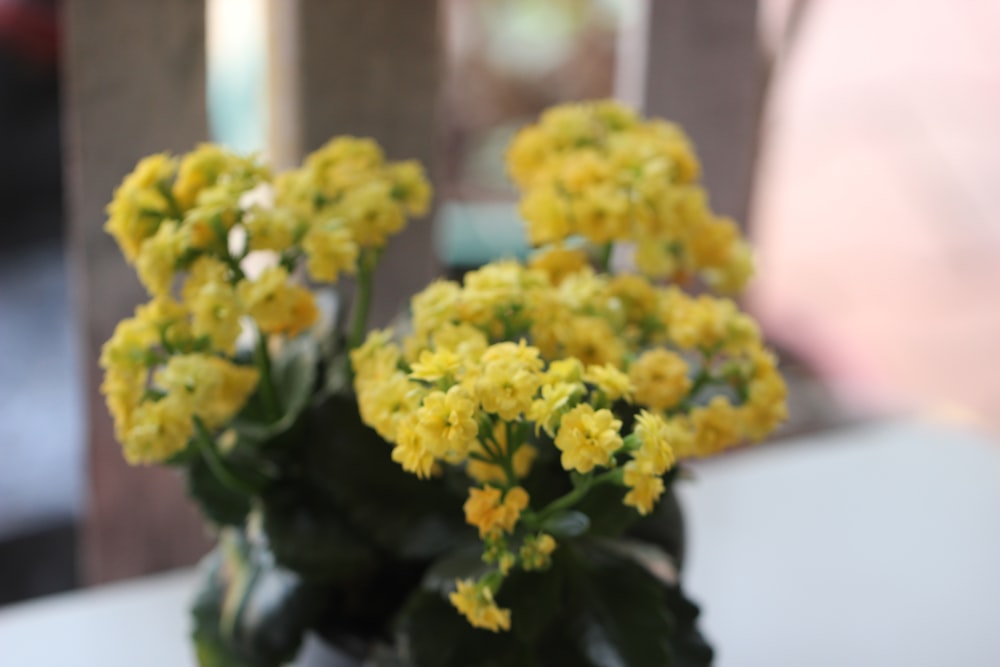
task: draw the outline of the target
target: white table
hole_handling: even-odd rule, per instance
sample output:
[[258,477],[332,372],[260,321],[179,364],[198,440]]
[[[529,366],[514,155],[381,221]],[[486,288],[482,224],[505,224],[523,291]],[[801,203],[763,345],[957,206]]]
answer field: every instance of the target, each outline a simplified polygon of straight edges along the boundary
[[862,427],[735,454],[697,465],[698,480],[682,487],[681,498],[689,524],[689,566],[684,575],[689,594],[703,603],[703,628],[718,649],[717,667],[995,667],[1000,664],[1000,444],[968,432],[927,424],[896,422]]
[[[914,422],[895,422],[861,427],[742,452],[696,465],[697,480],[683,485],[681,495],[689,523],[689,564],[685,576],[687,589],[704,607],[703,627],[718,649],[717,667],[994,667],[1000,664],[1000,444],[964,431]],[[194,575],[183,572],[48,599],[0,610],[0,665],[99,667],[183,667],[194,663],[187,642],[187,606]]]

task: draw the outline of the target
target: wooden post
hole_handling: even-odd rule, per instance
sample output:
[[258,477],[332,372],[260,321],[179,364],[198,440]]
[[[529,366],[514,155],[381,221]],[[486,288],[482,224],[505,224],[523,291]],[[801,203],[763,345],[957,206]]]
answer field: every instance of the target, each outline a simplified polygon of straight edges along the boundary
[[758,38],[757,0],[642,0],[640,14],[635,22],[623,30],[619,46],[619,65],[616,84],[618,97],[641,108],[650,115],[663,117],[682,124],[697,146],[714,209],[745,224],[747,220],[761,113],[765,65]]
[[[272,62],[271,151],[279,165],[293,163],[337,134],[375,137],[391,159],[418,159],[434,173],[438,128],[439,92],[442,73],[442,41],[439,35],[439,12],[437,0],[402,2],[398,0],[271,0],[271,46]],[[436,272],[430,218],[414,223],[388,246],[377,276],[373,321],[383,324],[399,312],[411,294],[423,287]]]
[[115,441],[110,419],[98,391],[101,377],[97,364],[100,348],[120,319],[131,314],[135,304],[146,297],[113,240],[103,232],[104,208],[115,187],[143,155],[166,150],[185,151],[206,137],[205,74],[205,12],[203,0],[160,0],[151,3],[132,0],[69,0],[64,3],[64,126],[72,269],[87,391],[90,495],[83,532],[83,573],[85,582],[95,583],[192,563],[207,547],[203,525],[174,472],[160,468],[128,468]]

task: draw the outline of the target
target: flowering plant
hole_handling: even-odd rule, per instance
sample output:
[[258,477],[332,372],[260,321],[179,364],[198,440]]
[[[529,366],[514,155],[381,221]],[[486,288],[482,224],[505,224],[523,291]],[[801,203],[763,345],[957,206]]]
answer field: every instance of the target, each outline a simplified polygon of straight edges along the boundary
[[[179,160],[163,155],[143,160],[114,195],[108,225],[153,298],[119,326],[103,351],[104,389],[127,458],[136,463],[163,462],[185,470],[192,494],[220,530],[220,546],[205,562],[205,585],[195,604],[195,641],[201,665],[274,665],[292,658],[310,628],[379,665],[708,665],[712,654],[695,627],[697,608],[681,593],[679,515],[670,490],[680,462],[765,436],[785,418],[785,387],[753,321],[728,299],[684,292],[696,280],[716,291],[737,291],[753,271],[750,253],[733,222],[713,215],[698,181],[698,164],[688,140],[675,125],[642,119],[614,102],[554,107],[515,137],[507,156],[510,175],[523,191],[520,209],[536,252],[527,265],[507,259],[484,266],[459,282],[436,281],[414,297],[407,324],[365,334],[373,270],[387,238],[427,208],[431,189],[415,163],[387,163],[372,141],[340,137],[307,158],[302,167],[274,178],[255,161],[206,145]],[[353,320],[336,313],[324,328],[314,293],[295,280],[303,272],[315,283],[334,282],[342,273],[357,273]],[[610,274],[609,262],[621,250],[640,272]],[[266,252],[266,269],[249,271],[256,251]]]

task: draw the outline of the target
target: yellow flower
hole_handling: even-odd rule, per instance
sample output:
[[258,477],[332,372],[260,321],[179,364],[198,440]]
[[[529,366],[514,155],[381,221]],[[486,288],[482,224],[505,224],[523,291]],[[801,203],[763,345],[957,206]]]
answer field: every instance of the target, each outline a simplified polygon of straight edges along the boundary
[[335,222],[313,226],[306,234],[301,243],[307,257],[307,269],[311,278],[319,282],[335,282],[341,272],[353,274],[357,270],[358,248],[353,239],[350,230]]
[[534,536],[526,537],[519,553],[523,569],[527,571],[546,569],[551,562],[551,555],[557,547],[556,541],[550,534],[540,533]]
[[675,255],[671,252],[669,244],[657,239],[645,238],[640,238],[637,243],[635,258],[637,268],[644,274],[653,278],[672,278],[678,270],[679,266],[678,260]]
[[196,299],[198,294],[203,287],[210,283],[230,283],[231,269],[222,261],[215,257],[208,255],[202,255],[193,262],[188,269],[188,273],[181,288],[181,296],[184,301],[189,303]]
[[486,486],[481,489],[473,487],[469,489],[469,497],[463,507],[467,523],[478,528],[480,537],[498,536],[504,532],[511,532],[520,517],[521,512],[528,506],[529,496],[522,487],[513,487],[504,494],[500,489],[492,486]]
[[458,302],[461,292],[460,286],[456,282],[442,280],[438,280],[433,282],[412,298],[411,303],[414,329],[418,336],[429,337],[431,333],[440,329],[443,325],[456,319],[458,310]]
[[107,208],[108,218],[104,229],[115,238],[127,260],[131,262],[135,261],[143,242],[155,233],[163,218],[179,216],[179,212],[172,210],[171,203],[165,193],[169,191],[169,184],[173,179],[176,168],[176,161],[164,153],[150,156],[141,160],[115,191],[114,196]]
[[454,324],[447,322],[438,327],[432,334],[432,341],[435,349],[450,349],[466,363],[477,362],[489,346],[488,339],[482,331],[466,323]]
[[571,216],[575,226],[575,230],[596,245],[602,245],[612,241],[626,239],[629,231],[629,200],[625,193],[609,185],[603,185],[590,188],[570,201]]
[[752,251],[748,244],[742,241],[737,241],[732,246],[725,263],[721,267],[709,269],[704,272],[704,277],[707,284],[716,291],[725,294],[735,294],[742,290],[754,273],[754,260]]
[[243,219],[243,224],[247,233],[247,242],[250,250],[269,250],[277,252],[281,252],[292,246],[295,241],[297,228],[300,224],[289,208],[279,208],[267,209],[260,207],[253,207]]
[[608,466],[613,462],[612,454],[623,446],[622,439],[619,431],[622,424],[609,410],[603,409],[596,411],[588,404],[581,404],[563,416],[555,442],[556,447],[562,452],[561,461],[563,468],[587,474],[597,466]]
[[[391,328],[369,331],[364,343],[350,352],[350,356],[353,368],[358,376],[372,375],[374,367],[389,372],[395,371],[400,355],[398,346],[392,342],[394,333]],[[387,353],[389,361],[385,361]]]
[[584,381],[594,385],[608,400],[615,401],[621,399],[631,401],[633,389],[629,376],[616,367],[610,364],[606,364],[602,366],[589,366],[584,375]]
[[440,348],[433,351],[424,349],[420,354],[418,361],[411,365],[411,378],[432,383],[442,381],[450,383],[460,376],[463,365],[464,359],[448,348]]
[[626,320],[631,323],[640,323],[655,313],[657,304],[656,290],[644,277],[633,274],[622,274],[614,277],[609,283],[609,291],[614,299],[620,301],[624,309]]
[[501,261],[489,264],[464,276],[464,285],[458,305],[458,314],[465,322],[484,327],[494,326],[498,333],[504,331],[504,325],[510,326],[514,324],[511,320],[514,310],[523,304],[531,277],[522,266],[513,261]]
[[528,418],[536,424],[536,433],[542,428],[549,436],[554,437],[561,417],[572,407],[574,402],[583,394],[584,388],[580,383],[561,382],[550,383],[541,386],[541,396],[533,402],[528,413]]
[[587,366],[598,366],[608,364],[616,366],[620,364],[624,355],[624,346],[605,318],[594,316],[574,317],[564,324],[563,329],[559,332],[564,355],[577,358]]
[[740,439],[740,426],[741,422],[739,411],[724,396],[714,396],[707,405],[694,408],[689,415],[694,431],[694,455],[702,457],[717,453],[738,443]]
[[183,348],[190,344],[192,336],[188,309],[168,296],[161,296],[153,299],[149,302],[138,306],[135,312],[135,318],[160,334],[158,337],[174,348]]
[[537,348],[526,346],[522,340],[520,344],[505,342],[493,345],[484,354],[482,360],[482,371],[475,383],[476,396],[485,411],[496,414],[506,421],[513,421],[531,408],[532,401],[540,385],[542,363]]
[[376,381],[360,387],[357,396],[360,414],[364,422],[376,430],[382,437],[391,442],[397,440],[399,423],[418,409],[422,396],[421,390],[410,382],[406,374],[400,371],[396,371],[387,374]]
[[237,339],[241,331],[240,317],[244,314],[233,287],[225,282],[207,282],[188,301],[192,316],[192,333],[197,337],[208,336],[213,349],[234,355]]
[[182,209],[187,209],[194,206],[206,189],[219,183],[231,195],[237,195],[254,184],[254,176],[265,176],[266,172],[249,158],[240,157],[220,146],[206,143],[201,145],[183,157],[179,167],[176,181],[173,186],[173,195]]
[[425,215],[428,211],[432,195],[432,191],[422,166],[416,161],[411,160],[391,164],[388,169],[390,178],[393,182],[393,191],[406,207],[409,214],[417,217]]
[[726,263],[733,246],[739,238],[739,232],[734,222],[726,217],[707,220],[696,228],[691,238],[690,245],[692,256],[699,267],[717,267]]
[[552,187],[540,187],[530,190],[522,199],[519,206],[519,212],[527,224],[527,232],[530,243],[535,246],[560,242],[572,232],[569,203]]
[[175,221],[165,221],[159,227],[154,235],[143,241],[135,264],[138,276],[150,295],[159,296],[167,294],[171,288],[177,264],[185,249],[178,225]]
[[405,218],[402,208],[392,197],[392,187],[390,183],[380,180],[370,180],[356,185],[343,193],[343,198],[338,207],[346,222],[357,245],[363,248],[377,248],[383,246],[389,236],[402,230],[405,224]]
[[749,383],[747,401],[739,410],[744,434],[751,439],[759,440],[766,436],[787,419],[788,411],[786,400],[787,396],[787,388],[783,379],[777,370],[776,361],[773,355],[761,350],[752,355],[754,366],[753,375]]
[[635,390],[634,395],[636,401],[655,410],[663,410],[674,406],[686,396],[692,385],[688,375],[688,366],[679,355],[661,348],[657,348],[643,353],[629,368],[629,377]]
[[570,357],[563,359],[559,359],[551,362],[545,374],[545,383],[563,382],[576,383],[582,382],[584,378],[584,367],[580,360],[574,357]]
[[539,172],[544,171],[544,166],[553,156],[553,147],[547,134],[537,126],[528,126],[518,131],[508,148],[505,159],[509,173],[514,181],[522,187],[530,186]]
[[106,370],[100,389],[102,395],[104,395],[109,412],[113,419],[116,437],[120,442],[124,441],[132,424],[135,411],[141,403],[147,385],[148,369],[144,367],[140,368],[112,367]]
[[418,411],[416,428],[425,447],[435,458],[442,458],[454,463],[463,461],[478,433],[476,405],[465,389],[459,386],[453,386],[446,392],[434,391],[427,395]]
[[100,359],[100,366],[105,369],[117,368],[146,369],[149,364],[149,348],[160,340],[155,326],[151,326],[149,322],[141,318],[136,317],[123,320],[116,325],[113,335],[103,344]]
[[733,333],[739,333],[742,337],[753,336],[752,332],[756,328],[751,324],[743,321],[734,303],[727,299],[720,299],[703,295],[694,300],[675,292],[670,300],[670,309],[666,314],[667,329],[670,337],[677,346],[686,349],[711,349],[725,343]]
[[434,457],[428,450],[416,426],[416,412],[407,415],[397,423],[397,427],[395,445],[391,454],[392,460],[400,464],[404,470],[415,474],[422,479],[430,477],[434,468]]
[[282,333],[293,336],[312,325],[318,317],[318,311],[311,292],[306,288],[290,283],[287,271],[282,267],[269,267],[263,271],[256,281],[242,280],[237,287],[238,295],[248,313],[265,333]]
[[649,473],[643,470],[643,466],[638,462],[633,460],[624,465],[624,482],[630,489],[623,499],[624,504],[635,507],[641,515],[646,515],[651,512],[659,498],[665,490],[665,486],[661,477]]
[[530,263],[532,269],[543,271],[549,278],[553,285],[559,285],[565,277],[581,270],[589,264],[586,252],[578,248],[551,247],[533,256]]
[[493,597],[493,593],[489,586],[469,580],[457,580],[457,591],[450,594],[449,599],[452,605],[462,614],[466,617],[472,626],[496,632],[501,630],[509,631],[511,623],[510,609],[499,609]]
[[183,450],[194,431],[192,419],[192,405],[189,399],[182,395],[170,395],[160,400],[143,402],[136,409],[132,417],[132,423],[122,442],[124,456],[129,463],[134,465],[161,462]]
[[200,354],[173,355],[154,375],[155,384],[167,391],[167,395],[190,403],[190,413],[201,418],[209,430],[220,427],[233,417],[243,406],[257,385],[260,374],[256,368],[238,365],[218,357]]
[[659,476],[666,472],[675,462],[674,452],[671,447],[670,440],[671,429],[665,419],[659,415],[642,410],[636,418],[636,424],[633,431],[640,441],[640,448],[633,453],[633,457],[646,470],[652,474]]

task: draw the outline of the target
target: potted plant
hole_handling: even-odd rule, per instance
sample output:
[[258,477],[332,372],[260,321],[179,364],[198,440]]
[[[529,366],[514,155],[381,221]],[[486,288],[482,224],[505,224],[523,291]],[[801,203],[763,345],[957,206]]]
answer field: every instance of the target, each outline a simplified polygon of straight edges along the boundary
[[[726,298],[684,291],[696,288],[735,293],[752,272],[751,254],[733,222],[712,214],[691,146],[679,128],[607,101],[555,107],[517,135],[506,155],[510,174],[523,192],[520,207],[535,254],[527,264],[503,259],[468,273],[462,282],[434,281],[413,298],[410,311],[393,330],[366,331],[374,268],[389,237],[427,210],[432,193],[419,164],[387,162],[373,140],[339,137],[306,158],[299,168],[274,176],[256,161],[207,144],[180,158],[160,154],[143,160],[115,193],[107,225],[152,297],[119,326],[103,350],[104,390],[125,455],[134,464],[162,463],[182,470],[192,496],[218,531],[219,545],[203,562],[203,584],[194,604],[194,643],[201,665],[271,666],[293,660],[306,633],[314,633],[358,663],[417,667],[495,665],[708,665],[713,653],[696,628],[697,609],[680,587],[684,529],[671,487],[682,475],[682,460],[709,455],[768,434],[785,417],[785,386],[753,320]],[[354,298],[324,310],[320,289],[353,274]],[[629,255],[638,272],[610,273],[610,259],[618,251]]]

